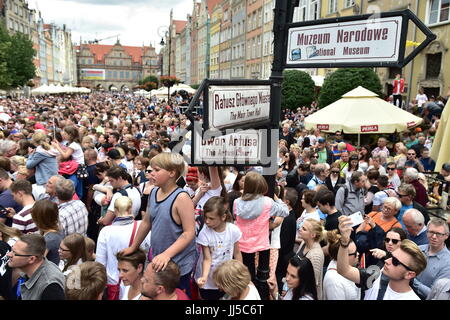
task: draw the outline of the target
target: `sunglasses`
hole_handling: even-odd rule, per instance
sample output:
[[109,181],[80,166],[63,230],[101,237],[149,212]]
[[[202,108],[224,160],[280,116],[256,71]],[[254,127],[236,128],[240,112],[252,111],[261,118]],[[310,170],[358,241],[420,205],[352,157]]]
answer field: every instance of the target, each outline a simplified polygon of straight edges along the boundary
[[387,170],[392,171],[396,170],[396,168],[392,168],[388,167]]
[[395,266],[401,265],[406,269],[410,271],[414,271],[412,269],[400,261],[395,257],[393,255],[391,256],[392,260],[392,264]]
[[358,253],[356,250],[354,253],[350,253],[347,255],[351,256],[355,256],[355,258],[358,254]]
[[387,243],[391,242],[395,245],[401,240],[397,239],[393,239],[386,237],[384,240],[385,243]]
[[318,156],[313,156],[310,158],[318,158]]
[[407,153],[407,155],[414,155],[415,156],[417,154],[413,153]]
[[409,196],[406,194],[401,194],[397,192],[397,194],[400,198],[402,197]]
[[331,171],[332,174],[338,174],[341,172],[339,171]]
[[148,169],[144,172],[149,173],[153,172],[152,171],[152,169]]

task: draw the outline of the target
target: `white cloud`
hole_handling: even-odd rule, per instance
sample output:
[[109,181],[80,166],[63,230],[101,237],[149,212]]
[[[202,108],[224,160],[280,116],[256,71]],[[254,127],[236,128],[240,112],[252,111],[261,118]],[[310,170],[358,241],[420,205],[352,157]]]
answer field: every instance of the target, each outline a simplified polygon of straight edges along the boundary
[[[92,0],[30,0],[29,6],[40,11],[45,23],[54,23],[60,26],[64,24],[72,31],[72,42],[79,43],[81,37],[82,41],[91,41],[95,39],[102,39],[120,34],[119,38],[122,45],[139,46],[153,44],[158,50],[161,38],[158,34],[158,28],[162,26],[168,27],[170,19],[170,9],[173,8],[174,19],[185,20],[187,15],[192,13],[193,0],[134,0],[130,1],[108,0],[104,1]],[[99,42],[103,44],[115,44],[116,37]]]

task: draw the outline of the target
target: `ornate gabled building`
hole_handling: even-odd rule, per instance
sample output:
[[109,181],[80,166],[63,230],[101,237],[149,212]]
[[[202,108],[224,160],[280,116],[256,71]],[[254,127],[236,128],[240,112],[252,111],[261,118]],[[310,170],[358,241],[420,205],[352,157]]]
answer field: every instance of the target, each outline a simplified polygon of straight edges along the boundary
[[128,91],[137,86],[139,81],[150,75],[157,76],[160,69],[160,60],[153,47],[149,46],[138,47],[130,46],[122,46],[119,41],[114,45],[84,44],[77,47],[77,61],[79,85],[96,89]]

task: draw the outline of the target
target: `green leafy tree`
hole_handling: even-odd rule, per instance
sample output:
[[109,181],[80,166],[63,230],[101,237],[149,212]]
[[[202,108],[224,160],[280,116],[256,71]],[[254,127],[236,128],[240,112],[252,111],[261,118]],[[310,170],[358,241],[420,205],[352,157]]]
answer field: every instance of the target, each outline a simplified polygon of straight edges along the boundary
[[159,81],[157,77],[155,76],[149,75],[151,76],[148,76],[138,83],[141,85],[148,84],[146,83],[152,82],[156,84],[156,87],[158,87],[159,83]]
[[12,86],[15,87],[19,86],[23,86],[28,83],[29,80],[35,77],[36,68],[33,62],[34,58],[36,54],[36,50],[34,50],[32,41],[25,35],[21,33],[15,33],[12,37],[12,44],[10,49],[10,53],[9,68],[12,75]]
[[4,27],[0,25],[0,88],[9,88],[11,85],[12,79],[11,81],[11,76],[8,71],[8,52],[10,52],[11,43],[11,39]]
[[4,27],[0,27],[0,87],[7,89],[8,88],[22,86],[26,85],[35,75],[35,67],[33,62],[36,52],[33,48],[33,43],[26,35],[19,33],[15,33],[13,36],[8,34]]
[[312,102],[315,98],[315,84],[311,77],[308,73],[302,71],[296,70],[286,70],[283,74],[284,78],[282,86],[282,97],[281,102],[282,108],[296,109],[296,108],[304,106],[310,106]]
[[338,100],[346,93],[360,86],[361,86],[381,96],[382,94],[382,86],[378,75],[370,68],[343,68],[337,70],[327,77],[325,80],[318,99],[318,107],[321,108],[325,107]]

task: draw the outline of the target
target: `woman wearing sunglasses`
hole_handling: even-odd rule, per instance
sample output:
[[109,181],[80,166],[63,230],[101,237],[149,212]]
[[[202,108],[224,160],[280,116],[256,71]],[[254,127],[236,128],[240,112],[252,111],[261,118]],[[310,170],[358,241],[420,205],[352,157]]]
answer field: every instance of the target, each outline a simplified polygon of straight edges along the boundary
[[364,220],[356,230],[356,244],[360,253],[366,253],[366,261],[368,265],[377,263],[370,253],[369,249],[382,248],[384,239],[387,232],[394,227],[401,228],[401,225],[395,216],[399,211],[402,205],[398,199],[393,197],[387,197],[383,204],[383,207],[381,212],[374,211],[365,216]]
[[379,249],[380,248],[371,249],[370,251],[373,257],[380,260],[377,264],[382,267],[384,263],[384,261],[390,257],[392,252],[400,247],[401,241],[407,238],[407,234],[402,228],[394,227],[388,231],[384,239],[383,248]]
[[[337,259],[340,243],[341,236],[337,230],[327,231],[328,252],[331,259],[324,277],[323,284],[323,300],[360,300],[361,293],[359,288],[351,281],[340,275],[337,271]],[[348,262],[352,267],[356,267],[358,264],[358,259],[359,255],[355,243],[350,239],[348,250]]]
[[333,163],[330,168],[330,172],[329,176],[325,179],[325,184],[330,191],[332,191],[336,196],[337,191],[341,186],[345,184],[345,179],[340,176],[340,165],[337,163]]

